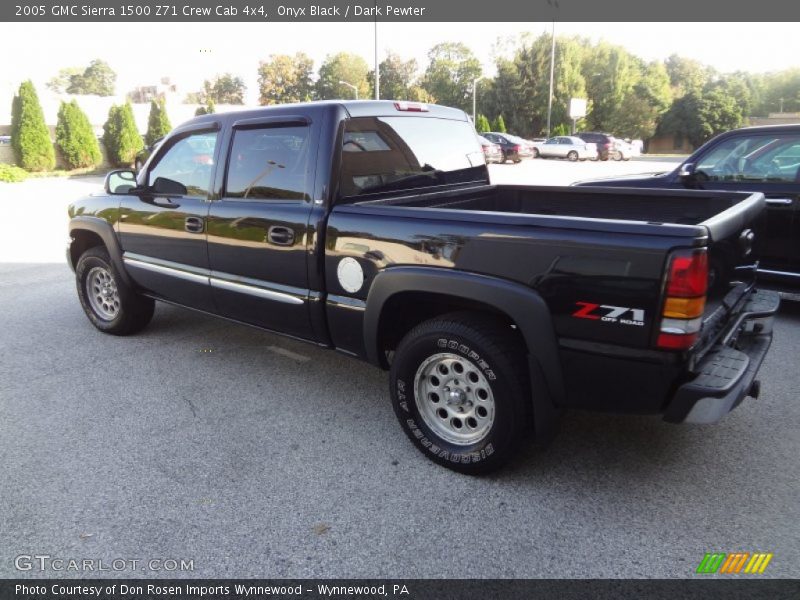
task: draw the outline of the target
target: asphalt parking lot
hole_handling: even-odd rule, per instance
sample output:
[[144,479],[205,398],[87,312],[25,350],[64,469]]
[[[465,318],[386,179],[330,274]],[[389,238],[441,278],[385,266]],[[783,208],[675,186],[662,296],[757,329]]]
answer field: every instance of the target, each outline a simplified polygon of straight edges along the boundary
[[[786,305],[778,319],[773,347],[761,370],[762,398],[748,401],[715,426],[673,426],[656,418],[568,413],[556,440],[546,451],[531,447],[506,470],[486,478],[468,478],[436,466],[419,454],[402,434],[389,405],[386,375],[370,366],[312,346],[161,304],[149,329],[128,339],[104,335],[92,329],[77,301],[71,272],[64,262],[64,207],[70,199],[97,187],[99,178],[44,180],[0,186],[0,312],[3,316],[0,344],[0,577],[76,576],[80,573],[15,569],[15,557],[35,554],[67,559],[193,560],[193,572],[127,571],[99,575],[226,577],[691,577],[705,552],[763,551],[775,553],[765,577],[800,576],[799,494],[800,380],[795,360],[800,331],[800,308]],[[660,163],[571,163],[540,160],[492,167],[495,182],[561,183],[604,174],[658,170]]]

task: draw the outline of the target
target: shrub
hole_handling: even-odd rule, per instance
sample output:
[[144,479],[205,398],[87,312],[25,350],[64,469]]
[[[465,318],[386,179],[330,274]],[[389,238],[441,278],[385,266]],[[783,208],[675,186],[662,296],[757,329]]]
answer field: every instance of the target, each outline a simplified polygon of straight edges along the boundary
[[214,114],[216,111],[215,102],[209,97],[206,104],[204,107],[199,107],[195,112],[195,116],[199,116],[209,114]]
[[145,137],[145,142],[148,147],[153,145],[156,141],[165,136],[172,128],[166,112],[165,100],[152,100],[148,122],[148,128]]
[[507,131],[505,123],[502,115],[498,115],[494,123],[493,127],[493,131],[500,133],[506,133]]
[[12,183],[24,181],[27,177],[27,172],[17,166],[3,163],[0,163],[0,182]]
[[132,108],[130,102],[121,106],[113,105],[109,111],[109,116],[104,126],[103,140],[107,150],[109,161],[116,166],[132,166],[136,156],[144,147],[142,138],[137,130]]
[[476,119],[475,128],[478,133],[483,133],[491,131],[490,124],[486,116],[479,114]]
[[19,91],[12,104],[12,122],[11,126],[12,138],[11,142],[18,165],[27,170],[34,171],[52,170],[55,166],[55,152],[39,101],[34,87],[31,81],[25,81],[20,86]]
[[69,104],[62,102],[58,113],[58,119],[56,129],[56,143],[68,167],[73,168],[93,167],[101,163],[102,157],[98,143],[87,115],[81,110],[76,101],[72,100]]

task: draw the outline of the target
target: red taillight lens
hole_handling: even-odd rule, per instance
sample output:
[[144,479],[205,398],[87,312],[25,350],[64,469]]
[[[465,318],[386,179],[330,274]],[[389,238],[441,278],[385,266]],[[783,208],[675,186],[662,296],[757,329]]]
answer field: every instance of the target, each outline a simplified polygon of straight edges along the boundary
[[518,152],[521,150],[521,146],[520,145],[516,145],[512,147],[512,149],[513,151]]
[[702,324],[702,315],[705,307],[708,276],[708,258],[705,250],[686,250],[673,253],[670,259],[665,290],[665,299],[659,333],[656,344],[658,348],[669,350],[685,350],[691,348],[698,339]]
[[668,277],[666,295],[673,297],[695,297],[705,295],[707,291],[708,273],[708,259],[705,251],[696,251],[691,253],[677,254],[672,257]]

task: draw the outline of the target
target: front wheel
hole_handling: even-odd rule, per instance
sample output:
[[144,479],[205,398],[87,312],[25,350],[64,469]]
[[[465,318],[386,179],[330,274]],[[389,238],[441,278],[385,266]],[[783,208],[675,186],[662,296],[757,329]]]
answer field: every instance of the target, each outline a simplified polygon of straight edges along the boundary
[[573,162],[577,161],[579,157],[578,153],[575,151],[570,151],[567,155],[568,160],[572,161]]
[[126,335],[138,332],[151,321],[154,311],[154,300],[138,294],[128,286],[120,276],[104,247],[93,247],[84,252],[76,266],[76,282],[78,295],[84,312],[95,327],[102,332],[117,335]]
[[408,333],[397,347],[391,369],[390,380],[393,408],[402,427],[415,446],[432,461],[456,471],[468,474],[478,474],[496,470],[514,456],[530,421],[529,412],[530,402],[524,357],[526,353],[514,330],[509,325],[479,313],[454,313],[424,322]]
[[622,152],[618,152],[615,152],[613,156],[613,160],[617,161],[621,161],[623,160],[623,156]]

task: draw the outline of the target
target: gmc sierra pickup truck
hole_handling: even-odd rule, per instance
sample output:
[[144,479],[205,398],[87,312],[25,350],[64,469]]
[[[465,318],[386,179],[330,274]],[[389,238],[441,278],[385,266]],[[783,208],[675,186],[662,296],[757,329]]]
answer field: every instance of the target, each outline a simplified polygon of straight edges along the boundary
[[[750,224],[764,208],[764,195],[755,193],[491,185],[476,131],[463,111],[436,106],[392,101],[329,101],[197,117],[170,132],[139,172],[119,169],[108,174],[104,191],[70,205],[68,259],[76,274],[78,297],[89,320],[98,330],[115,335],[135,334],[149,323],[157,299],[332,348],[390,371],[390,395],[399,423],[418,450],[435,462],[463,473],[487,472],[504,464],[527,437],[547,441],[563,408],[661,414],[669,422],[713,423],[759,389],[756,374],[769,347],[779,297],[756,289]],[[710,261],[724,265],[709,282]]]

